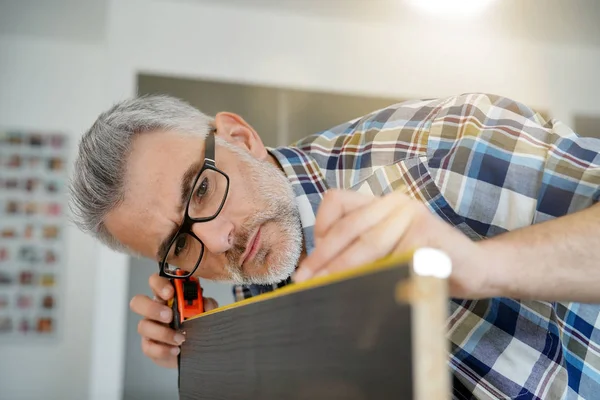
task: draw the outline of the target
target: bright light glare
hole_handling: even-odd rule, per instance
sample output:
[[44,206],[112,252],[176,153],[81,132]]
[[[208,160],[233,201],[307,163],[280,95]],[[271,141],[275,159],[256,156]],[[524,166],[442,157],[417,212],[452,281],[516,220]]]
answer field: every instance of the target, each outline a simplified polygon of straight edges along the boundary
[[477,15],[484,11],[494,0],[407,0],[410,4],[419,9],[428,13],[446,17],[469,17]]
[[416,250],[413,256],[413,270],[417,275],[426,276],[431,276],[442,279],[448,278],[450,276],[452,269],[452,264],[451,260],[447,254],[439,250],[431,248],[421,248]]

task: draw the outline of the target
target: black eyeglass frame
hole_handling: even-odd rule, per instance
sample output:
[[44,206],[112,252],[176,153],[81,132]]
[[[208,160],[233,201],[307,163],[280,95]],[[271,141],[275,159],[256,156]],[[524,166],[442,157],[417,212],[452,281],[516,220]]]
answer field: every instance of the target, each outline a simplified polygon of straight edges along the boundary
[[[186,202],[185,211],[182,224],[173,236],[161,261],[159,261],[159,276],[171,279],[186,279],[193,275],[199,266],[203,258],[204,254],[205,246],[201,239],[194,234],[191,228],[196,223],[208,222],[215,219],[221,211],[225,203],[228,196],[229,186],[230,181],[228,175],[216,167],[215,160],[215,138],[216,128],[213,128],[207,136],[205,143],[205,153],[203,166],[199,171],[193,181],[191,192]],[[189,208],[192,196],[194,195],[194,189],[202,173],[207,170],[212,170],[220,174],[225,177],[227,183],[224,195],[220,205],[216,212],[209,217],[193,218],[189,215]],[[172,246],[181,234],[188,234],[197,240],[202,245],[202,250],[194,268],[189,271],[184,271],[177,268],[178,275],[173,275],[165,272],[165,268],[168,264],[166,259]]]

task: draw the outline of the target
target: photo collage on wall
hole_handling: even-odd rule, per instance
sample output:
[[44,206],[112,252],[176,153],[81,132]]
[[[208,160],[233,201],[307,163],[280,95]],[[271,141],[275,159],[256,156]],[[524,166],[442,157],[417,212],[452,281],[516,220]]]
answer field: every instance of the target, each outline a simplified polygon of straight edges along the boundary
[[25,132],[0,131],[0,341],[4,342],[8,337],[17,339],[55,336],[60,315],[58,311],[61,307],[60,284],[65,260],[66,192],[67,178],[66,163],[68,151],[66,135]]

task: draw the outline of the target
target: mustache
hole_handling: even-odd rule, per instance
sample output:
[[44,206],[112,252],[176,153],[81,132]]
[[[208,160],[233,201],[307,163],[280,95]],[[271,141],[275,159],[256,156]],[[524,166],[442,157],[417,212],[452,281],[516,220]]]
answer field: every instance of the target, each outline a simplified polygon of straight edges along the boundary
[[230,267],[236,270],[241,270],[241,258],[245,251],[248,241],[250,238],[250,230],[243,230],[245,231],[238,234],[235,239],[234,244],[230,250],[226,252],[226,257]]
[[235,237],[233,246],[230,250],[226,252],[226,257],[229,264],[229,268],[233,269],[240,272],[242,267],[241,262],[241,258],[245,251],[252,234],[258,226],[262,225],[272,220],[274,218],[251,218],[245,222],[239,232]]

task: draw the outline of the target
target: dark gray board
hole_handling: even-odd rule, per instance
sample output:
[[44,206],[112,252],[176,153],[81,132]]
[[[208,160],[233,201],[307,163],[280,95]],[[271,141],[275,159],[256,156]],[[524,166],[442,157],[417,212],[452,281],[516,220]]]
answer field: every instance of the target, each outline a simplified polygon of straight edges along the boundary
[[409,305],[397,303],[394,296],[397,282],[408,278],[408,267],[398,266],[320,286],[309,288],[229,309],[186,322],[187,339],[182,348],[180,363],[180,396],[181,400],[196,399],[259,399],[263,400],[300,399],[322,400],[347,399],[409,399],[413,398],[411,342],[411,310]]

